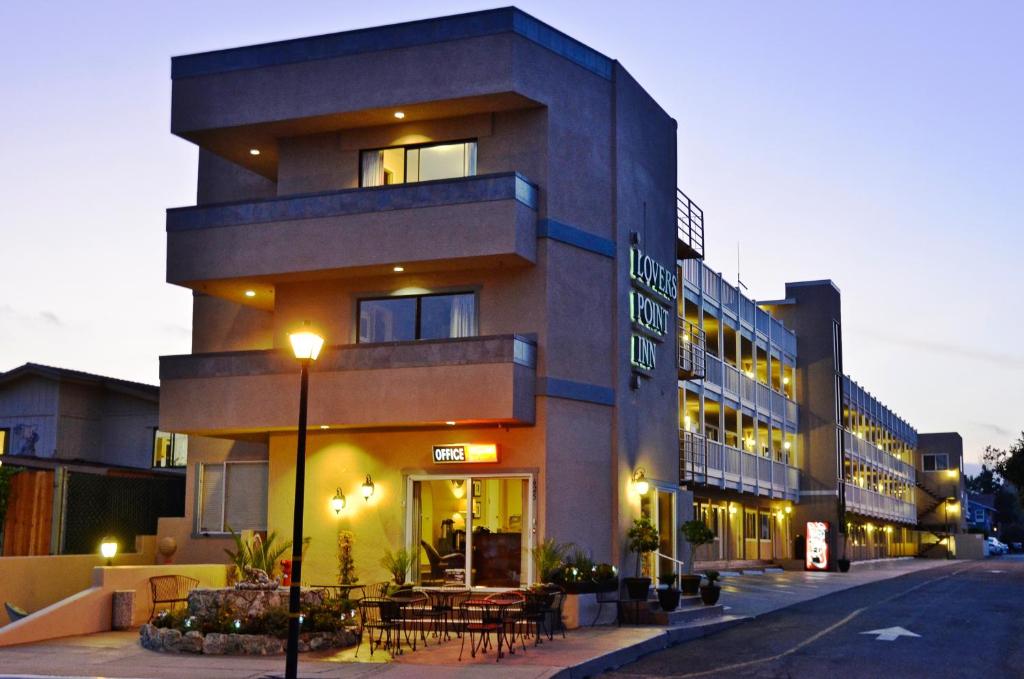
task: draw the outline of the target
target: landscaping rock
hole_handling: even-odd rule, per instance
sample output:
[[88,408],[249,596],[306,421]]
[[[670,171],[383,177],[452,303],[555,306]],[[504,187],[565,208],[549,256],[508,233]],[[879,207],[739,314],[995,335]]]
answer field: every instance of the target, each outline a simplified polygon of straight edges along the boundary
[[152,650],[162,650],[162,646],[160,639],[159,629],[151,624],[144,624],[140,629],[140,642],[143,647]]
[[164,651],[174,652],[178,652],[180,649],[182,638],[181,632],[175,629],[169,628],[164,628],[159,630],[159,643]]
[[196,653],[202,653],[204,644],[203,635],[197,631],[190,631],[185,634],[180,643],[180,647],[179,648],[181,652]]
[[202,653],[210,655],[222,655],[228,652],[228,635],[220,633],[208,633],[203,640]]
[[[188,600],[189,613],[201,619],[214,619],[220,610],[228,610],[241,619],[247,619],[259,616],[272,608],[288,608],[289,598],[289,591],[285,588],[269,590],[240,590],[232,589],[196,589],[189,593]],[[322,605],[323,599],[321,592],[307,589],[301,592],[300,601],[303,609]]]

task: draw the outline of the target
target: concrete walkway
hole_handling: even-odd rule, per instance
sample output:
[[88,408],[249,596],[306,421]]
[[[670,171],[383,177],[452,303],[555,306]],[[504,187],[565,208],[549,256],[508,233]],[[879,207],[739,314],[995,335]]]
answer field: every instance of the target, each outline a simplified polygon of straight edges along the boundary
[[[722,598],[728,613],[724,618],[677,628],[649,627],[598,628],[576,630],[534,649],[533,645],[496,663],[493,653],[470,659],[468,650],[459,662],[459,640],[429,646],[393,659],[378,651],[371,662],[365,645],[356,661],[353,650],[303,654],[299,676],[329,679],[373,677],[424,679],[461,679],[499,670],[501,676],[524,679],[592,676],[676,644],[710,634],[765,613],[853,587],[948,563],[942,560],[894,560],[868,565],[855,565],[848,574],[787,572],[724,578]],[[73,637],[0,649],[0,679],[47,676],[82,677],[126,677],[144,679],[254,679],[283,673],[284,657],[197,656],[186,654],[161,654],[140,648],[137,632],[112,632],[81,637]]]

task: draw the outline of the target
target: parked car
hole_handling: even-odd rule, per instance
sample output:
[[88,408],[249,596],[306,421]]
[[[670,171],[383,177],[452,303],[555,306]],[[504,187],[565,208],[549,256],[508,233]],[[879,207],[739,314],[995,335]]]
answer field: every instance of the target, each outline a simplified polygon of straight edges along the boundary
[[989,555],[998,555],[1007,554],[1009,550],[1008,546],[995,537],[987,537],[986,542]]

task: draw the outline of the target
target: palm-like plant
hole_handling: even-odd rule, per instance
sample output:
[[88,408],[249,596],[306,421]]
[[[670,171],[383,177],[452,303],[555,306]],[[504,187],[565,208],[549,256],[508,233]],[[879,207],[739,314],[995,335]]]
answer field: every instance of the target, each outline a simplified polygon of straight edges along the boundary
[[569,546],[559,543],[549,536],[532,550],[532,554],[536,573],[541,583],[549,583],[556,570],[562,566]]
[[[264,571],[272,578],[279,574],[279,560],[292,548],[293,541],[289,540],[277,543],[276,532],[271,532],[265,540],[257,533],[248,542],[241,533],[237,533],[229,527],[228,529],[235,543],[235,551],[224,549],[237,572],[238,577],[243,577],[247,569],[256,569]],[[303,540],[304,549],[309,543],[310,537]]]
[[396,585],[403,585],[407,574],[412,563],[412,553],[403,547],[394,552],[387,549],[384,556],[381,560],[381,565],[391,573],[391,574]]

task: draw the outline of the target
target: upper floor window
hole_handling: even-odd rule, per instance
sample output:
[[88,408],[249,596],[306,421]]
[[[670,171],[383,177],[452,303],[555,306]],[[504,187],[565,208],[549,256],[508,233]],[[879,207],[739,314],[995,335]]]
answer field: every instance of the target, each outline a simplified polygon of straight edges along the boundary
[[922,456],[923,471],[933,471],[950,469],[947,454],[926,454]]
[[476,157],[477,143],[473,141],[443,143],[365,150],[361,152],[360,186],[369,187],[472,176],[476,175]]
[[184,467],[187,461],[188,436],[183,434],[176,434],[155,430],[153,443],[152,466],[157,468],[176,467]]
[[368,343],[468,337],[477,335],[476,302],[474,293],[456,293],[393,297],[359,300],[358,309],[359,343]]

